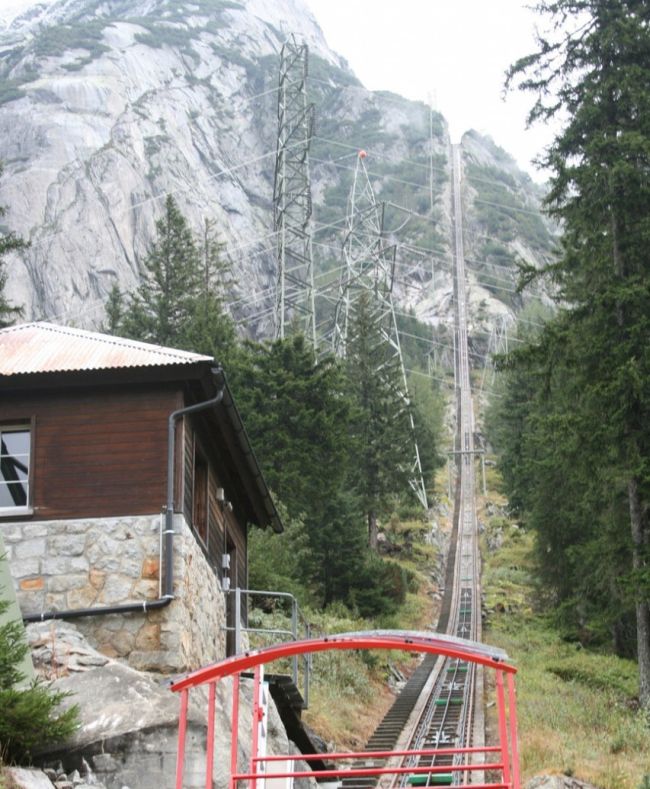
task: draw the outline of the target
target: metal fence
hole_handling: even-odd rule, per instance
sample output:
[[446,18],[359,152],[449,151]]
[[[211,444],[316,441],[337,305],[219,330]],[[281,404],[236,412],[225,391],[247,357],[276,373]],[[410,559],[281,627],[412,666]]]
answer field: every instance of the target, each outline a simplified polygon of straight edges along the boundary
[[[311,627],[301,610],[294,595],[290,593],[273,591],[255,590],[236,588],[227,590],[227,594],[232,595],[234,602],[234,626],[225,626],[224,630],[234,633],[234,652],[236,656],[242,654],[242,633],[279,637],[276,642],[296,641],[311,638]],[[254,597],[280,600],[289,610],[287,616],[288,624],[287,628],[257,628],[242,624],[242,614],[245,610],[249,614],[249,604]],[[311,654],[305,654],[292,656],[292,681],[301,693],[304,701],[303,707],[307,710],[309,703],[309,692],[311,668]],[[247,615],[245,622],[249,621]]]

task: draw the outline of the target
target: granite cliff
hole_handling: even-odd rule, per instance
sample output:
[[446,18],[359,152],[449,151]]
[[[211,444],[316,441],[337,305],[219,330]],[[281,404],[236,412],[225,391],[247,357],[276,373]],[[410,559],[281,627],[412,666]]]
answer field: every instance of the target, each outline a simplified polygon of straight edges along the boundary
[[[365,90],[342,58],[328,48],[317,22],[301,0],[52,0],[29,5],[23,14],[0,27],[0,159],[5,163],[0,202],[10,208],[4,222],[30,242],[30,248],[9,258],[9,296],[25,306],[25,317],[93,327],[101,324],[106,295],[116,281],[125,291],[136,284],[166,193],[172,193],[197,231],[207,217],[214,221],[235,271],[230,305],[243,330],[259,335],[270,331],[275,273],[272,203],[279,51],[290,33],[308,44],[310,52],[310,97],[316,105],[316,130],[311,152],[315,256],[318,272],[335,268],[340,257],[341,233],[356,155],[363,146],[368,152],[367,165],[378,200],[387,201],[386,226],[389,237],[399,245],[396,290],[400,303],[445,333],[451,300],[448,131],[444,118],[424,105],[392,94]],[[513,291],[513,264],[517,256],[536,264],[548,258],[553,244],[552,231],[538,213],[540,190],[493,141],[470,132],[463,139],[468,264],[472,283],[472,329],[488,332],[497,320],[509,320],[522,301]]]

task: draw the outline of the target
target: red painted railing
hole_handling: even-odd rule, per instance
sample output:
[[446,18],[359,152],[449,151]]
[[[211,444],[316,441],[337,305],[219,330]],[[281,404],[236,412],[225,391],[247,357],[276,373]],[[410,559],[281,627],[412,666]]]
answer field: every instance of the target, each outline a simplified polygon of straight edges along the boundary
[[[176,789],[184,788],[185,754],[189,692],[193,688],[208,685],[207,734],[205,765],[205,789],[213,789],[216,683],[223,678],[233,676],[231,723],[229,789],[238,789],[238,782],[247,781],[250,789],[260,789],[263,781],[274,779],[305,778],[321,778],[338,779],[348,777],[453,774],[456,782],[466,783],[473,772],[496,773],[501,779],[491,783],[471,783],[472,789],[520,789],[517,737],[517,721],[514,676],[517,670],[503,660],[507,657],[498,650],[473,642],[437,634],[379,631],[345,634],[277,645],[231,657],[177,679],[171,689],[180,693],[180,707],[176,784]],[[260,755],[260,723],[264,723],[264,710],[260,703],[264,664],[285,657],[335,649],[377,649],[439,654],[447,657],[478,664],[495,671],[496,701],[499,737],[499,745],[477,748],[449,747],[423,750],[327,753],[288,755]],[[241,672],[254,669],[253,692],[253,722],[251,736],[251,755],[247,771],[240,770],[238,765],[240,684]],[[316,772],[282,768],[297,761],[326,760],[333,763],[361,760],[386,760],[401,759],[400,765],[352,767],[345,765]],[[458,756],[463,762],[447,766],[402,766],[405,758],[447,756]],[[269,769],[279,761],[284,764],[274,773]],[[468,760],[481,754],[486,761]]]

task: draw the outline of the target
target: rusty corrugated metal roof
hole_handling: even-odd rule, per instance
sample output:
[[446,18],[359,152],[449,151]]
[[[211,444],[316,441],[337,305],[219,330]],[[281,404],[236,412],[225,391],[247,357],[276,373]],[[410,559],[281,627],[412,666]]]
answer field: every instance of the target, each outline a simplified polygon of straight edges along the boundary
[[94,370],[139,367],[152,367],[194,363],[204,361],[212,361],[211,357],[89,331],[42,322],[21,324],[0,330],[0,375],[6,376],[35,373]]

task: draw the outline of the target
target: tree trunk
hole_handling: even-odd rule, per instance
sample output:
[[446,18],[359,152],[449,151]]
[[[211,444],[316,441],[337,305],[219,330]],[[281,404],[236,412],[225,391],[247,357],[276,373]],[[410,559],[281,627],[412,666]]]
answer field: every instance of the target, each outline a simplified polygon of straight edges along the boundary
[[369,546],[373,551],[377,552],[378,548],[378,531],[377,516],[374,510],[368,511],[368,536]]
[[[639,699],[642,707],[650,709],[650,606],[639,590],[636,602],[637,649],[638,653],[639,679]],[[633,477],[628,483],[628,493],[632,539],[633,561],[633,569],[638,572],[645,567],[644,550],[648,543],[648,529],[640,499],[637,479]]]

